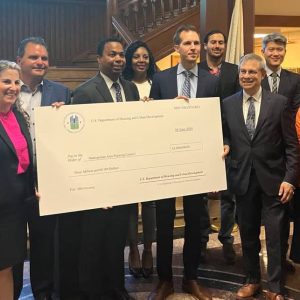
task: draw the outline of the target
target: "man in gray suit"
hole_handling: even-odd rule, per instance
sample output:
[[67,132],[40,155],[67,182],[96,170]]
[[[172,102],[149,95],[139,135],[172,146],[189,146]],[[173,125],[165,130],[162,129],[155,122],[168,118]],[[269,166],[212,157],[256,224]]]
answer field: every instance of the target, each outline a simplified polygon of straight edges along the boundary
[[[111,207],[106,209],[96,209],[83,212],[81,216],[81,235],[79,259],[79,282],[80,290],[87,299],[107,299],[122,300],[131,299],[125,288],[124,277],[124,251],[128,229],[129,213],[129,205]],[[99,67],[99,73],[94,77],[81,85],[74,91],[73,104],[103,103],[112,102],[121,102],[139,100],[139,96],[137,88],[134,84],[121,78],[120,76],[125,66],[125,58],[123,46],[118,38],[109,38],[99,42],[97,50]],[[111,188],[117,188],[117,181],[116,186]]]
[[289,107],[287,98],[281,95],[272,93],[261,88],[261,82],[265,74],[265,65],[263,59],[255,54],[247,54],[241,60],[239,68],[240,84],[243,90],[223,100],[224,131],[224,143],[230,147],[228,162],[228,180],[229,188],[236,196],[237,213],[243,252],[243,256],[246,272],[246,282],[237,292],[237,299],[251,297],[259,292],[261,279],[259,253],[261,248],[259,237],[262,217],[266,232],[266,242],[268,262],[267,272],[269,289],[266,293],[266,300],[283,300],[283,249],[284,237],[283,232],[286,206],[294,194],[294,187],[297,182],[298,166],[298,155],[299,149],[292,112]]

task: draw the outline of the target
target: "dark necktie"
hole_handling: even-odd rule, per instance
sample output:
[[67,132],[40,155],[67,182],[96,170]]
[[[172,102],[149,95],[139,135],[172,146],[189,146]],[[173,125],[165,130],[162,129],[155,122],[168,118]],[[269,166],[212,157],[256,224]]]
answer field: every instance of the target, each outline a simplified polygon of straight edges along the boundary
[[116,92],[116,102],[122,102],[122,97],[120,84],[118,82],[114,82],[112,86],[113,86]]
[[249,135],[251,139],[253,138],[255,131],[255,110],[254,101],[255,101],[253,97],[249,97],[247,101],[249,102],[249,106],[246,121],[246,125],[248,132]]
[[278,76],[276,72],[275,72],[271,74],[272,80],[272,87],[271,92],[273,93],[277,93],[278,91],[277,84]]
[[185,76],[185,80],[182,87],[182,93],[181,93],[182,95],[187,97],[190,98],[191,96],[191,83],[190,79],[192,75],[193,74],[189,71],[184,71],[183,73]]

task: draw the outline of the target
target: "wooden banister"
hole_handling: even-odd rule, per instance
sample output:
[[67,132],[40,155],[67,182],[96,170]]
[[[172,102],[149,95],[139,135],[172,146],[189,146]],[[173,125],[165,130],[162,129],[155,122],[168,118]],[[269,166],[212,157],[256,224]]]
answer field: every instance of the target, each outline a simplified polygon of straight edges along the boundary
[[112,19],[112,24],[114,28],[120,37],[128,44],[135,40],[135,37],[128,29],[118,16],[113,16]]

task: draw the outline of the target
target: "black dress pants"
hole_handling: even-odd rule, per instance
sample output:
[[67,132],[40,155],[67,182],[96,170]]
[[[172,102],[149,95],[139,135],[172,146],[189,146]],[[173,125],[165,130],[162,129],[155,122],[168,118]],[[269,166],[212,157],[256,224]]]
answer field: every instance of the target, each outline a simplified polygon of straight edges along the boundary
[[[43,297],[46,299],[51,299],[53,294],[55,294],[58,281],[57,275],[58,263],[56,254],[57,246],[56,232],[57,228],[57,216],[55,215],[39,217],[39,211],[38,202],[35,200],[28,202],[26,207],[29,231],[30,249],[30,278],[32,291],[35,298]],[[15,299],[18,299],[21,293],[23,285],[23,262],[13,267],[14,285],[14,289]]]
[[116,206],[110,209],[96,209],[83,212],[81,219],[81,244],[79,258],[79,279],[80,291],[92,299],[96,297],[105,297],[114,294],[121,293],[125,290],[124,267],[124,250],[128,231],[129,213],[130,205],[124,205],[122,206]]
[[263,218],[265,228],[268,263],[267,272],[269,289],[273,292],[278,293],[282,293],[283,283],[282,269],[283,263],[284,225],[286,214],[286,206],[281,203],[279,197],[266,195],[263,191],[256,176],[255,171],[252,171],[249,185],[247,193],[243,195],[236,195],[237,212],[243,253],[243,258],[247,276],[247,283],[258,283],[261,279],[259,255],[261,248],[261,243],[259,238],[262,218]]
[[300,188],[295,189],[295,195],[293,205],[293,211],[294,227],[293,236],[290,253],[290,259],[299,264],[300,262]]
[[29,229],[30,249],[30,278],[32,290],[35,297],[39,295],[46,295],[49,299],[55,290],[56,274],[58,265],[58,261],[56,259],[56,237],[57,215],[45,216],[40,217],[37,213],[31,215],[28,222]]
[[20,299],[19,298],[20,296],[22,291],[23,285],[23,276],[24,264],[23,262],[18,264],[13,267],[13,271],[14,289],[14,300]]
[[61,300],[73,300],[78,299],[80,294],[79,289],[79,261],[81,234],[81,219],[83,212],[74,212],[59,215],[58,241],[59,247],[58,255],[59,259],[59,294]]
[[[197,270],[200,257],[201,237],[209,225],[209,218],[202,218],[206,215],[205,194],[197,194],[183,197],[184,214],[185,224],[185,237],[183,251],[184,274],[186,279],[193,280],[197,278]],[[176,211],[175,202],[175,198],[168,199],[164,199],[156,202],[157,234],[157,270],[160,280],[172,280],[172,265],[173,243],[173,230]]]

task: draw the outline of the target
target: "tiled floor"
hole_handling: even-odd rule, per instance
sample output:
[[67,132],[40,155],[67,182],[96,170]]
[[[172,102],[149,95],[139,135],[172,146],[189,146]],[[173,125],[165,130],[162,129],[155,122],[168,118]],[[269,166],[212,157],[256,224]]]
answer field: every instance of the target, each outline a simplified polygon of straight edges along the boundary
[[[221,299],[236,299],[234,291],[236,290],[243,279],[243,273],[240,242],[238,231],[235,234],[235,246],[238,256],[236,264],[232,266],[226,265],[223,260],[221,245],[217,238],[217,233],[211,234],[208,246],[208,263],[199,267],[199,281],[210,288],[214,300]],[[140,300],[147,299],[148,294],[155,286],[157,282],[157,277],[155,273],[150,279],[134,279],[127,271],[128,248],[125,249],[126,273],[126,287],[130,293],[135,299]],[[173,269],[174,273],[174,283],[176,293],[168,298],[168,300],[185,299],[195,299],[181,292],[182,269],[182,251],[183,239],[176,239],[174,242]],[[300,267],[296,266],[296,274],[288,276],[287,281],[291,297],[290,299],[300,300]],[[28,266],[28,261],[26,264],[24,278],[24,288],[20,299],[25,300],[29,300],[33,299],[30,288]],[[263,241],[263,246],[261,254],[261,261],[263,278],[265,278],[266,262],[266,252]],[[261,293],[258,297],[252,299],[264,299]],[[154,243],[153,248],[153,253],[156,254],[156,246]],[[262,232],[261,238],[264,240],[264,233]],[[142,244],[139,249],[142,251]]]

